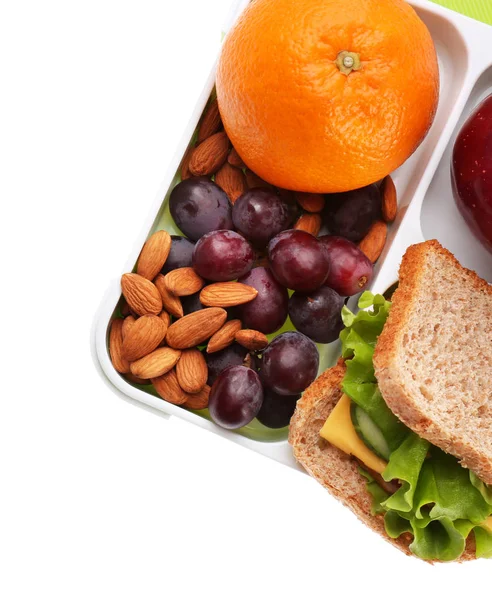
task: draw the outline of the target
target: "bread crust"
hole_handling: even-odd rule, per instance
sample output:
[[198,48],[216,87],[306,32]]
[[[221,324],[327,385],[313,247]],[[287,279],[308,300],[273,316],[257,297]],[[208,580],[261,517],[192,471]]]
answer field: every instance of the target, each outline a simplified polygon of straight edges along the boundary
[[399,272],[399,285],[392,298],[392,307],[382,333],[379,337],[375,349],[373,360],[378,384],[385,401],[394,414],[406,425],[421,437],[458,458],[463,466],[472,470],[487,484],[492,484],[492,457],[485,455],[481,448],[469,442],[466,436],[453,431],[444,429],[430,418],[425,409],[411,393],[406,389],[398,359],[404,352],[402,341],[408,326],[409,320],[418,301],[419,290],[425,285],[425,265],[431,253],[436,254],[452,265],[457,277],[465,281],[466,285],[482,294],[490,295],[492,302],[492,286],[482,279],[474,272],[461,266],[453,254],[441,246],[437,240],[432,240],[409,247],[403,257]]
[[[320,437],[319,433],[322,426],[342,395],[340,387],[345,371],[344,361],[340,359],[339,363],[319,376],[305,392],[297,404],[296,410],[290,422],[289,439],[295,457],[305,470],[327,489],[331,494],[349,508],[366,525],[394,546],[409,556],[414,556],[408,549],[413,537],[409,534],[404,534],[396,539],[390,538],[385,531],[383,515],[371,515],[372,498],[366,488],[366,480],[359,474],[357,465],[354,459]],[[475,547],[473,536],[469,536],[465,551],[457,562],[467,561],[475,559]]]

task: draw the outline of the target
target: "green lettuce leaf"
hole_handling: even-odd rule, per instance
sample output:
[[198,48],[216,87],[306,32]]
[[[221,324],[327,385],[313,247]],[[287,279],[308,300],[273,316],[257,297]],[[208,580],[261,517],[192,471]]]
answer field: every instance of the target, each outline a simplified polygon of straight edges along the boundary
[[413,535],[413,540],[409,547],[414,554],[425,560],[431,560],[452,561],[458,559],[464,551],[469,533],[473,531],[475,538],[477,558],[492,558],[492,532],[485,527],[475,526],[470,521],[462,520],[452,521],[445,517],[432,521],[425,527],[419,526],[417,520],[408,520],[395,511],[389,511],[384,514],[386,532],[394,539],[407,532]]
[[[430,451],[431,456],[426,460],[422,467],[414,500],[413,507],[417,519],[422,519],[428,521],[445,517],[453,521],[463,519],[468,520],[475,524],[483,522],[492,512],[492,506],[486,502],[478,489],[473,486],[470,480],[469,471],[461,466],[455,457],[445,453],[433,445]],[[427,516],[423,514],[422,507],[432,506]]]
[[394,539],[407,532],[413,535],[413,540],[409,547],[414,554],[425,560],[436,560],[449,561],[456,560],[464,552],[466,541],[466,537],[469,532],[469,528],[466,534],[455,527],[449,519],[444,518],[434,521],[425,528],[421,528],[417,527],[414,520],[410,520],[403,517],[398,513],[394,511],[388,511],[385,515],[385,527],[388,535]]
[[450,561],[455,560],[460,557],[465,548],[466,542],[466,538],[460,530],[456,528],[451,520],[445,517],[430,522],[426,527],[417,527],[414,520],[410,521],[412,525],[414,539],[409,547],[412,552],[421,558],[427,560],[433,560]]
[[409,549],[422,559],[447,561],[456,560],[464,551],[468,536],[474,532],[477,557],[492,557],[492,530],[482,524],[492,513],[492,486],[487,486],[473,473],[461,466],[456,459],[419,437],[399,421],[386,405],[377,385],[372,361],[375,344],[385,324],[391,305],[384,297],[364,292],[359,301],[359,308],[363,309],[355,315],[345,306],[341,312],[345,328],[340,335],[342,343],[342,355],[346,360],[347,369],[342,385],[343,391],[366,412],[379,428],[388,444],[391,454],[383,476],[386,481],[398,480],[402,486],[391,495],[384,491],[365,469],[358,470],[367,480],[366,486],[373,499],[372,514],[384,514],[385,527],[389,537],[396,538],[407,532],[414,537]]
[[385,324],[391,304],[380,295],[374,296],[368,292],[363,292],[358,306],[373,306],[373,310],[367,311],[360,311],[356,316],[345,306],[342,310],[342,317],[346,326],[340,335],[342,343],[342,356],[347,359],[345,362],[347,371],[342,384],[343,391],[370,416],[382,432],[391,451],[397,449],[408,433],[408,429],[402,424],[387,406],[382,397],[378,387],[374,372],[373,361],[374,346]]
[[386,509],[381,505],[388,497],[388,493],[384,491],[369,473],[360,467],[359,466],[358,470],[361,475],[367,480],[366,487],[372,498],[371,513],[373,515],[384,514]]
[[473,531],[474,531],[476,546],[476,558],[492,558],[492,532],[488,529],[484,527],[475,526]]
[[475,473],[469,470],[470,479],[471,483],[476,489],[480,491],[484,499],[487,503],[492,505],[492,486],[488,485],[481,481]]
[[414,497],[422,467],[430,446],[430,443],[424,440],[411,431],[396,451],[392,453],[387,467],[382,475],[385,481],[399,480],[402,486],[384,503],[384,507],[388,510],[393,510],[403,512],[411,512],[414,504]]
[[399,513],[395,511],[390,510],[385,513],[384,517],[385,527],[386,531],[391,538],[395,539],[404,533],[413,533],[413,529],[411,525],[409,520],[402,517]]

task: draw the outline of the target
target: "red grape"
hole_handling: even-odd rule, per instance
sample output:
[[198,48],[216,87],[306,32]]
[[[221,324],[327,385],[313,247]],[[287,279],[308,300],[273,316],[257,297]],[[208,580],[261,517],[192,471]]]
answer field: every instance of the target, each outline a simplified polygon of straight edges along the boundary
[[324,246],[316,237],[302,230],[288,230],[282,232],[270,241],[268,248],[268,255],[272,272],[279,283],[287,288],[299,291],[310,292],[320,287],[325,281],[328,276],[329,270],[328,254]]
[[211,389],[208,408],[212,419],[216,424],[228,429],[236,429],[246,425],[259,413],[263,399],[263,390],[258,374],[250,368],[243,366],[232,366],[223,371],[215,381]]
[[275,394],[272,390],[265,388],[263,402],[257,418],[261,423],[267,427],[276,429],[284,427],[288,425],[295,410],[297,401],[301,395],[288,396]]
[[381,210],[381,197],[379,188],[376,184],[372,184],[363,188],[341,193],[326,195],[327,201],[325,212],[327,219],[327,226],[330,233],[346,238],[354,242],[358,242],[365,236],[373,222],[380,216]]
[[373,267],[372,263],[366,255],[352,242],[344,238],[337,236],[322,236],[318,238],[323,244],[328,252],[330,267],[329,274],[324,284],[343,296],[351,296],[365,290],[369,285],[372,279],[373,273]]
[[289,314],[294,325],[299,331],[318,343],[330,343],[336,340],[343,327],[343,323],[341,317],[341,311],[344,304],[344,299],[336,292],[325,285],[314,292],[309,294],[294,293],[289,300]]
[[244,362],[249,351],[244,347],[234,342],[233,344],[217,352],[211,353],[203,352],[208,366],[208,377],[207,384],[211,386],[222,371],[229,367],[243,365]]
[[242,194],[236,201],[232,209],[232,218],[235,228],[258,248],[263,248],[272,237],[289,226],[292,221],[292,211],[290,205],[274,192],[259,188],[253,188]]
[[181,182],[172,190],[169,201],[170,212],[177,226],[190,239],[196,241],[203,235],[212,231],[222,229],[233,229],[231,214],[231,206],[227,195],[222,189],[206,177],[194,177]]
[[451,168],[451,175],[454,198],[460,211],[468,225],[478,239],[492,252],[492,94],[477,107],[461,129],[454,145]]
[[255,254],[249,242],[242,236],[234,231],[224,230],[219,230],[203,235],[196,244],[193,255],[193,267],[198,274],[205,279],[217,282],[234,280],[242,276],[252,268],[255,258]]
[[172,242],[170,251],[166,261],[161,271],[162,274],[166,274],[175,269],[183,267],[192,267],[192,257],[195,244],[186,238],[178,235],[172,235],[171,238]]
[[293,395],[298,394],[305,390],[317,376],[319,364],[319,355],[315,343],[300,332],[286,332],[276,337],[267,347],[263,353],[260,374],[264,385],[280,395]]
[[272,333],[280,328],[284,323],[287,317],[288,311],[288,293],[286,289],[280,285],[274,277],[270,269],[263,267],[256,267],[238,281],[254,288],[258,291],[258,295],[254,300],[238,307],[239,317],[242,322],[243,328],[247,328],[256,330],[266,334]]

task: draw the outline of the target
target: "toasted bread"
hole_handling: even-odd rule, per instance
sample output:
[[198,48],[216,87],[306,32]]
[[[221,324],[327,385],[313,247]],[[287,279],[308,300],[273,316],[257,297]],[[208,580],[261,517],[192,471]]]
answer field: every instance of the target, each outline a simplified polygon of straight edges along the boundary
[[452,254],[433,240],[412,246],[404,254],[399,273],[399,285],[393,296],[390,314],[376,345],[373,361],[380,390],[388,406],[401,421],[421,437],[460,459],[461,464],[475,472],[485,483],[492,484],[492,286],[478,277],[476,273],[462,267]]
[[[327,418],[342,395],[340,387],[345,371],[342,360],[338,365],[324,372],[304,393],[298,403],[290,424],[289,441],[293,448],[294,455],[297,461],[334,496],[353,511],[358,518],[370,528],[407,555],[412,555],[409,548],[413,536],[407,533],[396,539],[389,538],[385,530],[383,516],[371,514],[371,497],[366,488],[366,480],[358,473],[358,466],[354,459],[320,437],[320,430]],[[458,562],[475,559],[475,545],[473,536],[469,536],[465,550]]]

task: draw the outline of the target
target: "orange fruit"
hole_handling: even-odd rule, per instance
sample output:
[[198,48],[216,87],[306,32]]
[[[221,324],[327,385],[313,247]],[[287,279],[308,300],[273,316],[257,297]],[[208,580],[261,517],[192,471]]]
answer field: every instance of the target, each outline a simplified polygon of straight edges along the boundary
[[412,8],[402,0],[253,0],[225,39],[218,65],[216,84],[219,107],[225,129],[235,149],[249,168],[268,182],[282,188],[306,192],[339,192],[361,187],[381,179],[399,166],[415,151],[431,125],[438,104],[439,76],[436,53],[429,31]]

